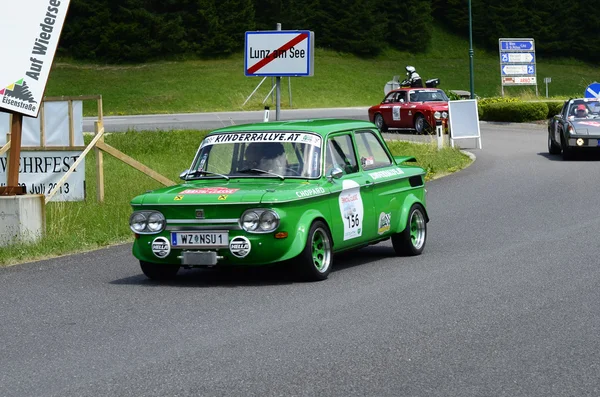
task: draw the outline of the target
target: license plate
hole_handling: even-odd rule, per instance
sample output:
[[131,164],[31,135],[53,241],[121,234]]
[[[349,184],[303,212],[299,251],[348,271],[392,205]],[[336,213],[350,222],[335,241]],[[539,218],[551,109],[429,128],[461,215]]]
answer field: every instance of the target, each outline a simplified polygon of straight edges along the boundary
[[175,232],[171,233],[171,243],[173,247],[186,247],[209,248],[228,247],[228,231],[208,232]]

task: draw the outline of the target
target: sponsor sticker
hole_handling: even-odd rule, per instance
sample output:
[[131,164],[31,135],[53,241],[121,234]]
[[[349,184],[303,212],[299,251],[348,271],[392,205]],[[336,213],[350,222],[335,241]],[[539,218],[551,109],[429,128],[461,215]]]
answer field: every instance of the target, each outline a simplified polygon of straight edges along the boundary
[[378,234],[381,235],[389,231],[391,227],[391,213],[387,213],[381,212],[379,217],[378,230]]
[[178,195],[174,197],[174,201],[179,201],[183,199],[183,196],[182,195]]
[[231,188],[215,187],[213,188],[207,188],[191,189],[187,189],[181,192],[180,194],[214,194],[225,195],[232,194],[238,191],[240,189],[236,188]]
[[230,240],[229,247],[230,251],[235,257],[239,258],[243,258],[247,256],[250,252],[251,248],[251,244],[248,238],[244,236],[237,236]]
[[152,241],[151,246],[152,251],[155,256],[159,258],[163,258],[167,257],[170,253],[171,249],[170,243],[168,239],[164,237],[157,237]]
[[302,198],[308,197],[316,195],[325,194],[326,190],[322,187],[316,187],[314,188],[306,189],[299,191],[296,192],[297,197]]
[[393,168],[388,170],[378,171],[370,173],[368,174],[375,180],[396,176],[404,174],[404,173],[401,169],[397,168]]
[[592,121],[581,121],[577,123],[579,124],[586,125],[597,127],[600,127],[600,122]]
[[401,120],[400,107],[401,106],[393,106],[392,110],[393,120],[396,121]]
[[271,142],[289,142],[304,143],[319,147],[321,147],[321,137],[313,134],[288,132],[265,132],[261,133],[232,133],[211,135],[205,138],[201,145],[201,147],[218,144],[233,143]]
[[357,182],[350,180],[344,180],[343,182],[342,191],[339,197],[339,206],[342,218],[344,229],[344,240],[360,237],[362,234],[362,228],[364,213],[362,198],[360,192],[360,186]]

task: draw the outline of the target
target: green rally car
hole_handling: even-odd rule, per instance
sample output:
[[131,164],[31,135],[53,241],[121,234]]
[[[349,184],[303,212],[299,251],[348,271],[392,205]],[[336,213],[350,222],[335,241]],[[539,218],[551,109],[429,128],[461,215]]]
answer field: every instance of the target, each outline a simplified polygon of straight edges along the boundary
[[180,267],[243,265],[254,266],[283,262],[295,267],[306,279],[319,280],[326,279],[332,267],[334,253],[391,239],[396,255],[420,255],[424,249],[427,233],[426,191],[424,184],[425,171],[419,167],[402,164],[415,159],[411,157],[393,157],[376,126],[372,123],[353,120],[320,119],[315,120],[272,122],[227,127],[213,131],[202,141],[190,168],[181,174],[182,184],[151,191],[136,197],[131,202],[133,212],[130,218],[130,226],[135,235],[133,254],[139,260],[143,274],[152,279],[166,279],[174,277]]

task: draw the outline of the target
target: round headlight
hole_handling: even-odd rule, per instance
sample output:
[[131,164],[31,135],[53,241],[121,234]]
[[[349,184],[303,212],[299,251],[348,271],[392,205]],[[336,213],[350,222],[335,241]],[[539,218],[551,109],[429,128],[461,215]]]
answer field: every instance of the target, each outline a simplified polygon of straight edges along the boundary
[[164,226],[165,220],[164,216],[159,212],[154,212],[149,215],[147,222],[147,227],[149,231],[154,232],[158,232],[162,230]]
[[448,114],[445,110],[443,113],[442,111],[442,118],[448,118]]
[[134,232],[139,233],[143,231],[146,227],[147,223],[147,220],[145,215],[141,213],[135,213],[131,215],[130,220],[130,227]]
[[440,119],[441,115],[442,114],[438,111],[437,110],[434,114],[434,118],[436,119]]
[[244,230],[249,231],[253,231],[257,229],[259,224],[259,217],[257,213],[252,211],[245,213],[242,218],[242,225]]
[[259,224],[260,228],[264,231],[272,231],[276,229],[278,225],[279,220],[277,216],[273,211],[269,210],[267,210],[262,213],[259,220]]

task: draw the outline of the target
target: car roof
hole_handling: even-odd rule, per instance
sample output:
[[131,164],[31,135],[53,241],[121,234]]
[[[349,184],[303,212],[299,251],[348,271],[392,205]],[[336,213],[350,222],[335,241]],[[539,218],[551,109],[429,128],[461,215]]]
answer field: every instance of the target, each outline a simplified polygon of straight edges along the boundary
[[405,87],[401,88],[398,88],[390,91],[388,94],[393,92],[410,91],[414,90],[433,91],[437,91],[441,90],[440,88],[428,87]]
[[307,119],[305,120],[294,120],[254,123],[250,124],[234,125],[214,130],[209,134],[218,133],[230,133],[254,131],[295,131],[312,132],[324,136],[334,132],[358,129],[377,129],[373,123],[365,121],[344,119]]

